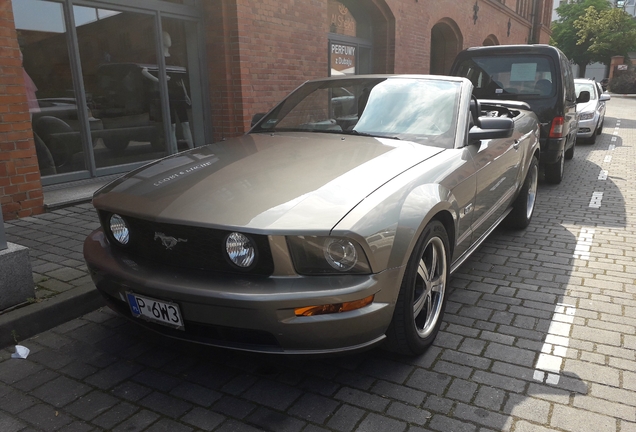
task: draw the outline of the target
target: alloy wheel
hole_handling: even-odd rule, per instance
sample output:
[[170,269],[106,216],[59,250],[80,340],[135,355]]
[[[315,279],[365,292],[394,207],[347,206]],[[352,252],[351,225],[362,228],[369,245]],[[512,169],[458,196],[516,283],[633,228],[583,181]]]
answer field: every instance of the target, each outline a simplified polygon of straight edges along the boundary
[[434,330],[441,314],[446,286],[446,277],[447,271],[446,252],[444,244],[441,238],[437,237],[432,237],[426,246],[419,262],[415,284],[415,288],[413,306],[413,312],[414,322],[418,335],[422,338],[428,337]]

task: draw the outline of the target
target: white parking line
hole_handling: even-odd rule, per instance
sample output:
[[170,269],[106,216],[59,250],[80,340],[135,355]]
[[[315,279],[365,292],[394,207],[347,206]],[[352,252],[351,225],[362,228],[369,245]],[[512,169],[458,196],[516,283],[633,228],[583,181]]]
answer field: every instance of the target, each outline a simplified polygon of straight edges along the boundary
[[593,192],[589,205],[589,207],[594,208],[600,208],[603,195],[603,192]]
[[617,147],[613,144],[610,144],[608,147],[608,151],[612,151],[616,149],[614,148]]
[[617,137],[615,136],[614,135],[611,139],[612,143],[613,142],[617,141]]
[[598,177],[598,180],[606,180],[608,176],[608,171],[606,170],[601,170]]
[[611,162],[612,158],[612,156],[610,155],[606,155],[604,159],[604,163],[608,163]]
[[557,303],[547,335],[536,364],[533,376],[535,380],[554,385],[559,384],[561,368],[569,345],[569,337],[575,314],[576,308],[572,305]]
[[590,256],[590,249],[592,245],[593,238],[595,231],[594,229],[582,228],[579,234],[573,255],[573,257],[578,259],[589,260]]

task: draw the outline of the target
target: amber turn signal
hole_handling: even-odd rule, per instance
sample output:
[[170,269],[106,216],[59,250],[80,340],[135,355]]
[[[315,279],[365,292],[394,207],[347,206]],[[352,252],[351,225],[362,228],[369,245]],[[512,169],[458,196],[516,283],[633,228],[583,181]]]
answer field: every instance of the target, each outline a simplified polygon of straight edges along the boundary
[[365,298],[355,301],[324,305],[303,307],[295,309],[295,316],[310,316],[343,312],[359,309],[373,302],[374,294]]

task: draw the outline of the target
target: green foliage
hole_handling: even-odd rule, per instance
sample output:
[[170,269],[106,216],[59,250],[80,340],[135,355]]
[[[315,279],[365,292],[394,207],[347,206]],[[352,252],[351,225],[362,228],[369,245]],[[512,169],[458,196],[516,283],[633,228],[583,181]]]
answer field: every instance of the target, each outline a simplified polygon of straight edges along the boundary
[[574,24],[581,16],[585,15],[587,10],[591,7],[598,11],[608,10],[612,9],[610,2],[606,0],[579,0],[575,2],[562,4],[556,9],[560,19],[552,24],[552,29],[551,44],[561,49],[568,58],[578,65],[584,70],[585,66],[593,61],[593,55],[588,50],[593,41],[589,40],[582,40]]
[[630,15],[620,8],[613,8],[606,10],[598,10],[593,7],[588,7],[584,14],[574,21],[574,27],[576,28],[579,39],[577,43],[581,45],[587,45],[589,54],[592,61],[597,61],[609,64],[612,56],[617,55],[621,55],[626,56],[628,52],[636,48],[636,22]]
[[621,94],[636,94],[636,73],[632,71],[628,71],[620,74],[620,75],[613,78],[609,83],[608,87],[610,92]]

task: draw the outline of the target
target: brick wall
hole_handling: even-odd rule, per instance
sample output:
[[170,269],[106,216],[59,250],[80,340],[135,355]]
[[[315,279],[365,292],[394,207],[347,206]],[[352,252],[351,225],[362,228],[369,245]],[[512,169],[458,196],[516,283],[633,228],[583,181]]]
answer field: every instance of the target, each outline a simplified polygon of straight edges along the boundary
[[249,126],[253,114],[268,111],[275,103],[305,80],[324,76],[328,73],[327,64],[327,11],[326,2],[321,0],[267,0],[256,2],[252,0],[212,0],[205,3],[210,94],[215,141],[224,138],[242,134]]
[[[248,129],[253,114],[268,111],[278,101],[305,80],[326,76],[328,72],[328,23],[327,2],[322,0],[209,0],[204,3],[206,17],[208,66],[214,141],[242,134]],[[531,22],[515,13],[516,1],[478,0],[478,19],[474,21],[474,0],[461,2],[450,0],[340,0],[346,5],[354,2],[365,7],[373,27],[374,73],[430,73],[431,28],[440,21],[451,23],[461,34],[461,49],[483,44],[486,39],[493,36],[501,44],[526,44],[530,33]],[[542,44],[549,42],[549,28],[542,26],[539,39]],[[543,0],[543,6],[551,8],[552,0]],[[508,21],[512,26],[508,34]]]
[[14,25],[11,0],[0,0],[0,201],[4,220],[8,220],[43,213],[43,197],[37,158],[34,144],[23,76],[21,57]]

